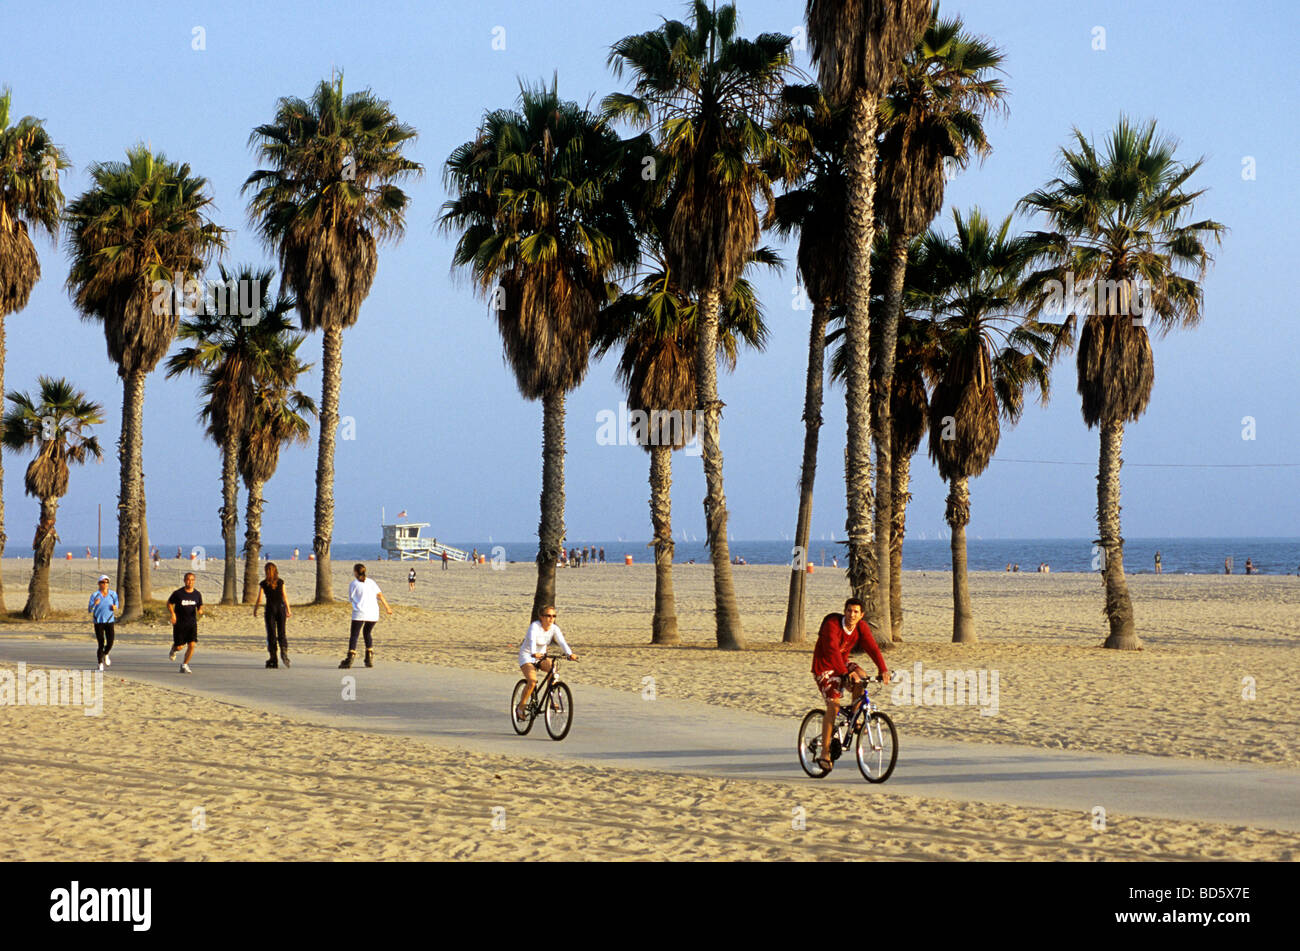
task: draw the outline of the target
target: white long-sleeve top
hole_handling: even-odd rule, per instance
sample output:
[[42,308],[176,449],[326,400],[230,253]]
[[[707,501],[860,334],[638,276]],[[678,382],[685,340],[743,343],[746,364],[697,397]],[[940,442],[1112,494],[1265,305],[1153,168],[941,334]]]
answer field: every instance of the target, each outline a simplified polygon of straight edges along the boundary
[[519,648],[519,665],[535,663],[534,654],[545,654],[553,640],[562,650],[566,656],[573,653],[570,647],[565,640],[558,624],[553,623],[549,629],[544,629],[540,621],[535,620],[531,623]]

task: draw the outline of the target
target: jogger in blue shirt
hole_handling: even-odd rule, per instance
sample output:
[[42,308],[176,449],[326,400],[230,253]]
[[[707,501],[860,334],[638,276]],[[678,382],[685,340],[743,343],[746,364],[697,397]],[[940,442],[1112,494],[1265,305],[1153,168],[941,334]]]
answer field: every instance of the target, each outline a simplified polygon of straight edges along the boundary
[[119,598],[116,592],[110,590],[110,578],[106,575],[101,575],[98,582],[98,589],[90,596],[88,608],[94,622],[95,634],[98,642],[97,659],[98,671],[112,665],[109,655],[114,643],[116,617],[121,611]]

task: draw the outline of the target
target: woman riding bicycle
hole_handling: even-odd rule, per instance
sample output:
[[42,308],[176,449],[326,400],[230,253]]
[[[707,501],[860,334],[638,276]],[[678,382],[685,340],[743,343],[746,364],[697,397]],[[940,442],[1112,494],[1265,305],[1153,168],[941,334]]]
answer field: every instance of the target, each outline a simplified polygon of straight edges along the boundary
[[519,648],[518,661],[527,685],[519,705],[515,708],[515,717],[520,721],[527,719],[525,712],[537,682],[537,671],[550,672],[553,662],[545,656],[551,641],[555,641],[569,660],[576,660],[577,656],[566,642],[559,627],[554,621],[557,615],[554,605],[544,607],[539,618],[531,623]]

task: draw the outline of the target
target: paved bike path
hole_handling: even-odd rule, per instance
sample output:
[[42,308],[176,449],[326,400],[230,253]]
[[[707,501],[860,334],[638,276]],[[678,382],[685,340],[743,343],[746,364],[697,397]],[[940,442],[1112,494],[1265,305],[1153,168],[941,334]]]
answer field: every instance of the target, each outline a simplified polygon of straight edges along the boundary
[[[574,726],[564,742],[551,742],[539,718],[528,736],[515,736],[508,719],[509,696],[518,675],[384,661],[374,669],[337,670],[337,659],[298,654],[291,669],[265,670],[265,653],[202,650],[196,654],[191,675],[181,675],[162,647],[134,647],[118,642],[108,674],[330,726],[411,737],[442,746],[525,757],[554,757],[616,767],[646,769],[733,779],[832,784],[849,793],[868,797],[879,789],[954,800],[994,802],[1090,812],[1098,805],[1115,814],[1209,821],[1300,831],[1300,771],[1151,756],[1095,754],[1006,745],[939,741],[908,736],[905,712],[897,718],[901,747],[897,769],[884,788],[865,784],[851,758],[844,757],[823,781],[807,778],[797,763],[795,748],[799,721],[669,699],[643,700],[640,694],[582,684],[581,665],[566,665],[565,674],[574,695]],[[0,662],[85,670],[94,645],[0,636]],[[355,676],[355,699],[343,700],[345,675]]]

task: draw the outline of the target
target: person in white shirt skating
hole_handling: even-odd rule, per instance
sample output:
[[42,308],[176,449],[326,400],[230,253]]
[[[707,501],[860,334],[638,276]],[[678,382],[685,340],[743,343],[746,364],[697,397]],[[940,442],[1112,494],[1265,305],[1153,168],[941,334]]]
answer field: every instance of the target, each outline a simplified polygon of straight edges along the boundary
[[373,656],[372,629],[379,619],[379,606],[381,602],[390,617],[393,612],[376,582],[366,579],[366,567],[358,562],[354,567],[354,578],[349,587],[349,599],[352,605],[352,615],[349,645],[347,655],[339,665],[340,669],[350,669],[356,654],[359,635],[365,638],[365,667],[373,667]]
[[527,682],[520,704],[515,711],[516,718],[521,721],[526,719],[525,711],[536,686],[538,670],[549,673],[553,662],[546,657],[547,649],[553,640],[569,660],[577,660],[577,655],[572,652],[555,620],[557,615],[554,605],[545,606],[539,618],[531,623],[519,648],[518,660],[521,671]]

